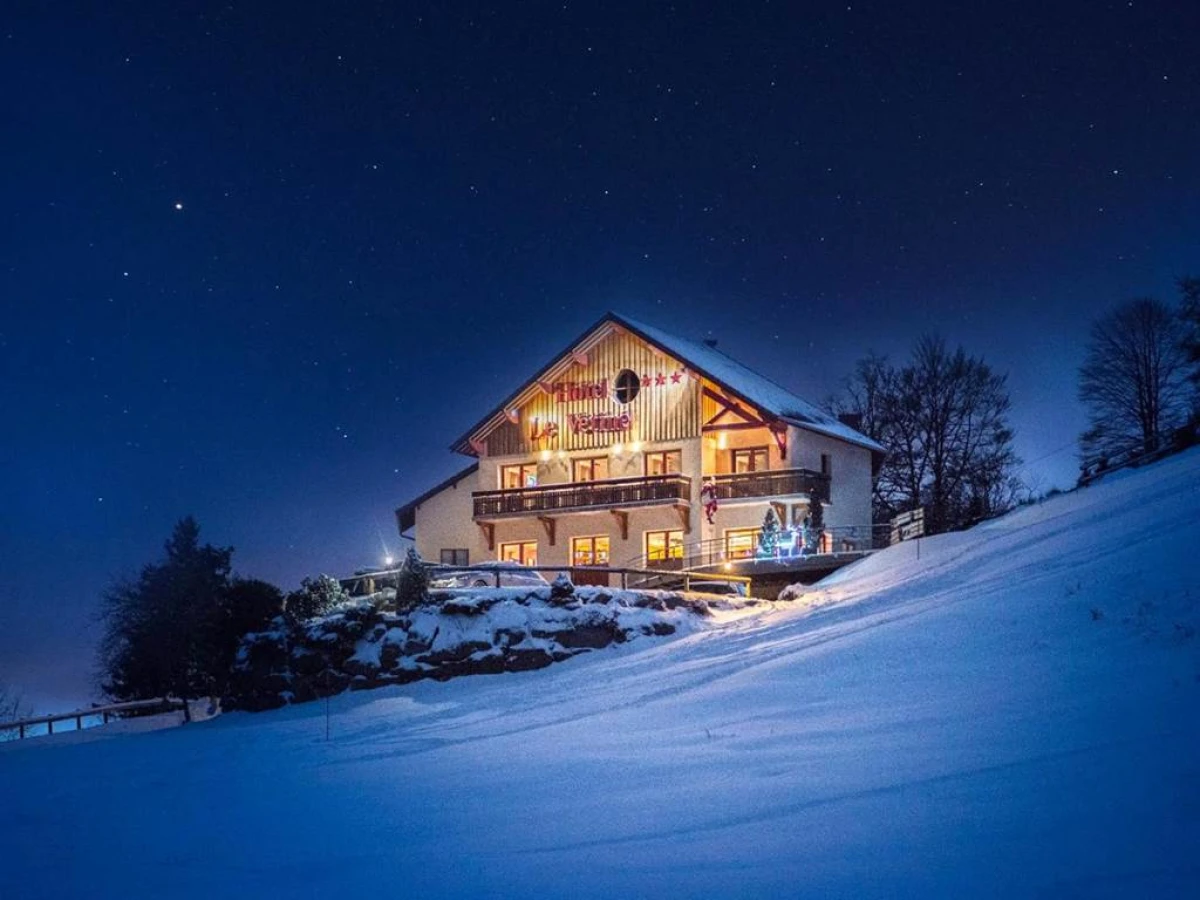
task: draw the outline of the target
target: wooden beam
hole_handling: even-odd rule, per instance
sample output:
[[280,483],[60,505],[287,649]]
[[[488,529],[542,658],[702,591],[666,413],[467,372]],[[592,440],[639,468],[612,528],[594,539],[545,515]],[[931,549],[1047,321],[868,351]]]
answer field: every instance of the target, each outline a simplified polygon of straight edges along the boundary
[[703,394],[724,408],[722,412],[712,418],[714,422],[725,411],[730,411],[748,421],[762,422],[760,415],[749,411],[739,403],[718,393],[705,385],[702,389]]
[[622,540],[627,542],[629,529],[629,513],[623,510],[613,509],[610,511],[617,520]]
[[487,546],[489,552],[494,552],[495,548],[495,527],[493,523],[483,522],[479,522],[478,524],[484,536]]
[[782,459],[786,461],[788,448],[787,435],[787,425],[778,422],[774,422],[770,424],[770,429],[776,441]]
[[556,546],[556,518],[547,516],[539,516],[538,518],[545,530],[548,538],[549,546]]
[[791,524],[787,521],[786,514],[786,504],[778,501],[770,501],[770,505],[774,509],[776,516],[781,528],[789,528]]
[[702,426],[702,432],[708,433],[713,432],[758,429],[767,427],[767,423],[763,422],[739,422],[727,424],[706,424]]

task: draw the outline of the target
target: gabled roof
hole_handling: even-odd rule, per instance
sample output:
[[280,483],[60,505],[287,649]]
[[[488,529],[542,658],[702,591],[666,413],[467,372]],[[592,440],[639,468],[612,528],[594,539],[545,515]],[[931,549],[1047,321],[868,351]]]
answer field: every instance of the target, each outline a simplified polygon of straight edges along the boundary
[[877,454],[884,454],[886,449],[873,440],[711,346],[675,336],[617,313],[609,312],[556,356],[534,376],[454,443],[451,449],[472,456],[471,439],[491,423],[499,420],[536,382],[547,380],[552,373],[570,362],[572,352],[595,342],[608,325],[620,326],[761,411],[798,427],[830,436],[868,449]]

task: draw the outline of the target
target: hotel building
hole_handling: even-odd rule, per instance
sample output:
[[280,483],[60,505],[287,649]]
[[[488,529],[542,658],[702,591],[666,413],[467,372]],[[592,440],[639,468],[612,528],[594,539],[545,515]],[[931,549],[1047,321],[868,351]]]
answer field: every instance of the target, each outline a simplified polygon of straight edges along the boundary
[[870,540],[872,479],[885,450],[873,440],[718,351],[713,343],[686,340],[610,312],[510,395],[451,446],[475,462],[395,511],[401,535],[413,538],[424,560],[462,566],[496,560],[548,566],[680,566],[698,561],[752,557],[759,552],[759,533],[768,509],[774,509],[783,531],[782,552],[799,552],[812,504],[822,503],[826,544],[808,550],[855,549],[852,526],[861,526]]

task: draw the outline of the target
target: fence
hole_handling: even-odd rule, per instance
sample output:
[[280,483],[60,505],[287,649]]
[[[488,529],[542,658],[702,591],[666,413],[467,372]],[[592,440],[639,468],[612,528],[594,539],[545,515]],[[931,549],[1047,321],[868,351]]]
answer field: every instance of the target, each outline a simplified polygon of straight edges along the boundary
[[46,726],[48,734],[54,734],[54,723],[74,720],[75,726],[71,731],[84,730],[84,721],[99,718],[100,722],[88,727],[106,724],[113,718],[123,718],[132,713],[166,712],[186,709],[185,701],[175,698],[159,698],[148,700],[127,702],[93,707],[88,709],[59,714],[26,718],[10,722],[0,723],[0,739],[11,739],[12,733],[16,732],[17,739],[35,736],[29,733],[30,729],[42,725]]

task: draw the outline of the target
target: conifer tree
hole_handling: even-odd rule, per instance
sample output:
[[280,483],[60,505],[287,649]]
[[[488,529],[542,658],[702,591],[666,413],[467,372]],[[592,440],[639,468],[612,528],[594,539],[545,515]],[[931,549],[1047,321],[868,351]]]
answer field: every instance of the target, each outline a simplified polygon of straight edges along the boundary
[[769,507],[765,516],[759,537],[758,552],[760,556],[774,556],[777,552],[781,530],[778,518],[773,507]]
[[397,609],[406,610],[414,608],[423,602],[428,592],[429,578],[426,565],[414,547],[410,547],[407,552],[405,561],[398,576],[396,601]]

